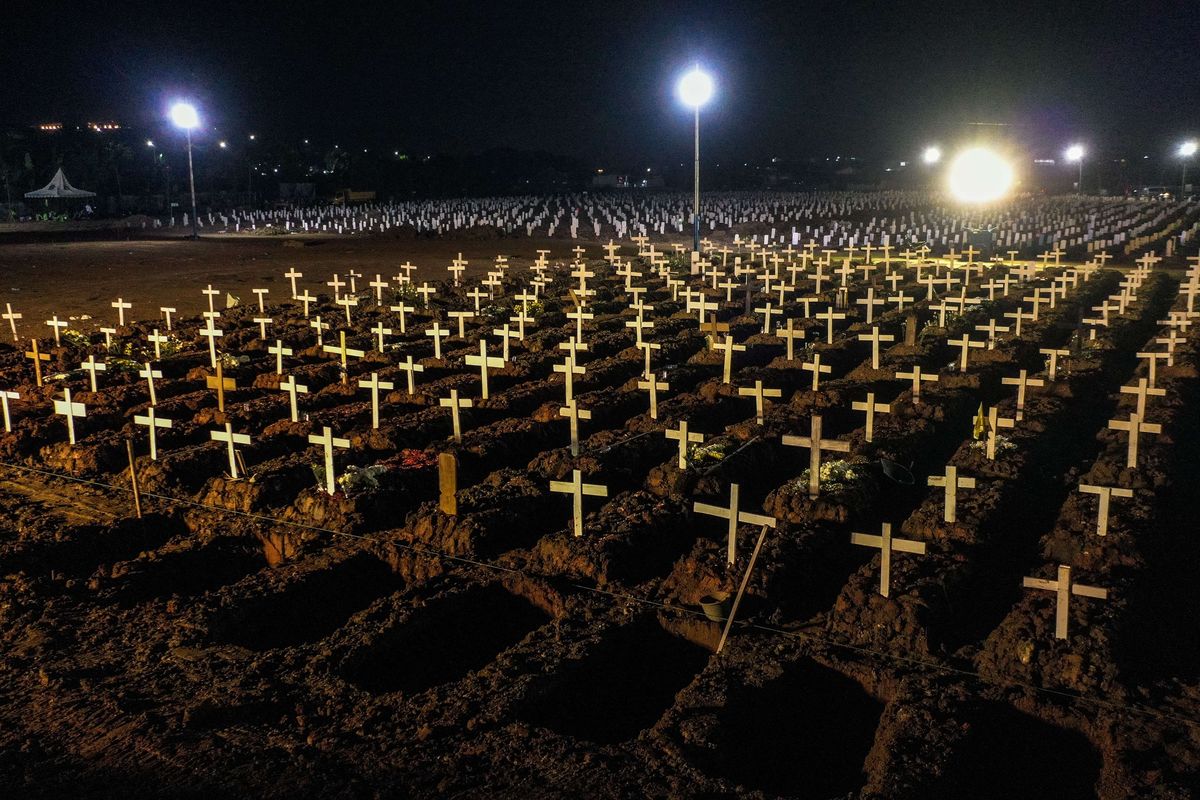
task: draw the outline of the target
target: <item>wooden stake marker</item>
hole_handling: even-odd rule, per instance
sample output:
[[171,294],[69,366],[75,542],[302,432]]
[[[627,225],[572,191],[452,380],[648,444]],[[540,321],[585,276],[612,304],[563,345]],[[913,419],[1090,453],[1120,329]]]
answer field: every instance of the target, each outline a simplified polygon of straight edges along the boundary
[[43,378],[41,366],[41,362],[50,360],[50,355],[39,352],[38,340],[35,338],[31,340],[31,351],[25,352],[25,357],[33,360],[36,384],[39,387],[43,386]]
[[9,403],[10,400],[19,400],[20,396],[18,392],[7,390],[0,390],[0,410],[2,413],[5,432],[12,432],[12,426]]
[[440,453],[438,459],[439,489],[439,508],[442,513],[449,515],[457,515],[457,461],[454,455],[450,453]]
[[140,491],[136,468],[132,440],[126,439],[127,451],[132,489],[132,493],[136,517],[140,519],[142,515]]
[[739,484],[731,484],[730,491],[730,502],[727,508],[699,502],[694,502],[693,511],[697,513],[722,518],[728,520],[727,533],[727,564],[734,565],[736,558],[736,531],[738,523],[754,524],[772,528],[776,527],[776,518],[763,515],[739,511]]
[[218,411],[224,412],[225,408],[225,392],[237,389],[235,380],[231,378],[225,378],[223,371],[223,362],[218,361],[216,367],[216,372],[215,376],[206,376],[206,386],[211,389],[215,389],[217,393],[218,405]]

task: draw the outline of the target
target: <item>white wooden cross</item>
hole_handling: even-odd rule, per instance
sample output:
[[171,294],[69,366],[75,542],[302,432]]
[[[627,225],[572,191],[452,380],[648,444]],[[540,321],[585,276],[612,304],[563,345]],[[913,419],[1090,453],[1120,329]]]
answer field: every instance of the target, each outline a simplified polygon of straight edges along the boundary
[[868,392],[866,401],[852,401],[852,410],[864,411],[866,415],[864,440],[869,443],[873,441],[873,434],[874,418],[876,413],[891,413],[891,405],[887,403],[875,403],[875,392]]
[[794,360],[794,343],[796,339],[803,340],[805,337],[805,330],[802,328],[798,330],[794,329],[794,319],[790,318],[786,320],[786,327],[780,324],[776,328],[776,337],[786,340],[786,360],[790,362]]
[[276,344],[272,346],[268,346],[268,352],[276,356],[276,371],[278,375],[283,375],[283,360],[284,356],[289,356],[293,355],[293,350],[283,346],[282,340],[277,339]]
[[321,348],[325,347],[323,338],[324,332],[328,330],[331,326],[327,323],[323,323],[320,315],[315,315],[308,323],[309,327],[313,328],[316,334],[317,343],[317,347]]
[[139,377],[147,378],[148,390],[151,406],[156,406],[156,394],[154,380],[156,378],[162,378],[163,374],[161,371],[153,369],[151,362],[147,361],[142,369],[138,373]]
[[325,477],[325,489],[327,494],[332,495],[336,492],[336,478],[334,470],[333,448],[337,447],[345,449],[350,447],[349,439],[334,437],[329,426],[324,426],[322,435],[309,434],[308,443],[322,446],[324,453]]
[[813,316],[818,319],[823,320],[827,323],[827,337],[826,342],[832,345],[834,336],[834,321],[846,319],[847,315],[842,312],[836,312],[830,308]]
[[90,388],[92,392],[98,392],[96,372],[100,371],[106,371],[107,367],[104,362],[96,362],[93,354],[89,354],[88,359],[80,364],[81,368],[89,373],[90,383]]
[[1151,351],[1149,352],[1139,352],[1135,355],[1141,359],[1146,359],[1148,363],[1147,368],[1147,375],[1150,387],[1155,387],[1157,371],[1156,367],[1158,359],[1165,360],[1171,357],[1169,354],[1164,352]]
[[415,312],[415,307],[407,305],[402,302],[397,305],[393,305],[389,307],[390,311],[397,313],[399,317],[400,327],[400,332],[406,335],[406,314]]
[[202,294],[206,295],[210,312],[215,312],[214,298],[220,294],[220,291],[212,288],[211,284],[208,284],[205,290],[202,290]]
[[859,334],[857,338],[861,341],[867,341],[871,342],[872,348],[872,369],[879,369],[880,342],[891,342],[895,341],[895,335],[880,334],[878,326],[873,326],[871,334]]
[[118,323],[119,327],[125,327],[125,310],[129,309],[133,306],[130,303],[123,301],[123,298],[117,298],[119,299],[109,304],[118,311]]
[[1146,419],[1146,404],[1148,396],[1166,396],[1166,390],[1161,388],[1155,388],[1150,386],[1148,378],[1140,377],[1136,386],[1124,386],[1120,387],[1120,392],[1126,394],[1131,394],[1137,397],[1136,413],[1140,419]]
[[1071,567],[1064,565],[1058,565],[1056,581],[1026,576],[1023,580],[1023,587],[1052,591],[1056,592],[1056,614],[1055,639],[1066,639],[1068,631],[1069,609],[1069,599],[1071,594],[1098,599],[1107,599],[1107,589],[1072,583],[1071,576]]
[[572,479],[568,481],[550,481],[550,491],[572,494],[573,522],[574,535],[578,537],[583,535],[582,497],[589,496],[608,497],[607,487],[599,484],[587,484],[582,482],[582,472],[576,468],[572,473]]
[[265,340],[267,335],[266,326],[273,323],[273,319],[269,317],[261,316],[252,318],[252,321],[260,326],[260,339]]
[[579,420],[591,420],[591,411],[579,408],[577,401],[573,399],[568,402],[566,406],[559,409],[559,415],[568,418],[570,425],[570,449],[571,455],[577,457],[579,453]]
[[678,454],[678,468],[683,471],[687,466],[687,451],[689,444],[701,444],[704,438],[703,434],[689,432],[687,420],[680,420],[678,429],[666,429],[665,434],[666,438],[679,441]]
[[265,295],[270,293],[268,288],[253,288],[252,291],[256,296],[260,314],[265,314]]
[[6,303],[6,312],[1,316],[9,322],[14,342],[19,341],[16,326],[16,320],[23,318],[23,314],[13,311],[10,303]]
[[149,448],[151,460],[157,460],[157,428],[172,428],[172,420],[167,418],[157,417],[155,413],[155,407],[152,405],[146,409],[146,415],[134,415],[134,423],[148,427]]
[[651,364],[652,351],[659,350],[663,347],[660,343],[643,341],[638,347],[644,351],[644,363],[643,378],[650,379],[653,374]]
[[985,452],[987,460],[995,460],[997,442],[1000,428],[1015,428],[1015,418],[1004,418],[999,416],[998,408],[990,407],[987,413],[986,422],[986,443]]
[[645,320],[642,309],[639,309],[636,320],[624,322],[624,327],[635,328],[635,344],[639,346],[643,343],[643,329],[650,329],[654,327],[654,322]]
[[652,375],[648,380],[640,380],[637,385],[639,389],[644,389],[649,391],[650,399],[650,418],[657,420],[658,416],[657,397],[658,390],[668,391],[670,385],[664,381],[659,381]]
[[55,314],[52,319],[45,321],[46,325],[52,328],[55,346],[60,346],[60,329],[64,329],[68,327],[68,322],[59,320]]
[[385,336],[393,333],[392,329],[385,327],[381,321],[370,329],[371,333],[375,334],[376,340],[376,351],[382,354],[385,350]]
[[325,352],[339,354],[344,384],[348,381],[346,375],[348,367],[347,359],[351,356],[362,359],[365,355],[364,351],[350,348],[346,344],[346,331],[339,331],[339,346],[324,345],[322,349]]
[[583,332],[583,321],[594,319],[594,314],[584,311],[582,307],[577,307],[575,311],[569,312],[565,315],[568,319],[573,319],[576,323],[576,339],[581,342],[584,341]]
[[406,360],[398,363],[397,367],[406,373],[407,381],[407,391],[410,396],[415,394],[415,373],[424,371],[424,367],[420,364],[415,362],[411,354],[406,356]]
[[1015,419],[1019,421],[1023,419],[1023,415],[1025,404],[1026,390],[1028,386],[1036,387],[1040,387],[1044,385],[1044,381],[1040,379],[1027,377],[1027,370],[1021,369],[1017,378],[1008,377],[1002,377],[1002,384],[1007,385],[1013,385],[1017,386],[1017,398]]
[[302,294],[298,295],[294,298],[303,304],[303,316],[308,319],[310,304],[317,300],[316,296],[310,294],[307,288]]
[[730,503],[727,508],[694,501],[693,512],[725,519],[728,521],[727,536],[727,562],[730,566],[736,562],[736,530],[739,523],[765,526],[772,528],[776,527],[776,519],[772,517],[739,511],[739,484],[731,484],[730,491]]
[[783,445],[806,447],[810,449],[810,460],[808,493],[811,498],[819,497],[821,455],[823,450],[838,452],[850,452],[850,442],[833,439],[822,439],[822,416],[813,414],[811,420],[811,431],[810,436],[803,436],[783,435],[782,440]]
[[979,342],[969,339],[968,335],[964,333],[960,339],[956,340],[947,340],[947,344],[957,346],[961,348],[961,354],[959,360],[959,372],[967,372],[969,351],[973,348],[985,348],[986,342]]
[[352,267],[348,272],[349,283],[350,287],[350,294],[357,294],[356,279],[364,276],[362,274],[355,272]]
[[434,353],[434,357],[440,361],[442,357],[441,350],[441,339],[449,337],[451,332],[447,329],[442,328],[438,322],[434,321],[433,325],[425,331],[425,335],[433,338]]
[[31,359],[33,363],[35,374],[36,385],[40,387],[43,386],[43,378],[41,366],[41,362],[50,360],[50,355],[39,352],[39,344],[37,338],[31,340],[31,350],[25,352],[25,357]]
[[369,283],[369,286],[375,290],[375,297],[376,305],[382,306],[382,290],[389,287],[389,281],[382,279],[381,275],[377,273],[374,280]]
[[297,384],[293,375],[289,375],[280,382],[280,389],[289,393],[290,416],[291,422],[299,422],[297,395],[308,393],[308,386]]
[[1011,329],[1007,326],[1001,326],[997,325],[996,321],[993,317],[986,325],[976,325],[974,330],[987,333],[987,339],[986,344],[988,350],[994,350],[997,339],[997,333],[1006,333]]
[[1030,312],[1025,312],[1020,309],[1010,312],[1005,312],[1003,316],[1014,320],[1013,333],[1018,338],[1022,336],[1022,325],[1023,321],[1035,321],[1037,316]]
[[200,335],[208,339],[210,355],[210,359],[212,368],[216,368],[217,364],[216,339],[223,336],[223,330],[214,328],[214,317],[206,317],[206,327],[200,330]]
[[491,357],[487,355],[487,346],[485,337],[481,337],[479,341],[479,355],[469,355],[464,358],[466,364],[472,366],[479,366],[481,375],[481,397],[485,400],[489,398],[488,367],[499,369],[505,367],[506,363],[504,359],[497,357]]
[[764,411],[765,399],[770,398],[779,398],[783,395],[780,389],[774,389],[764,388],[761,380],[756,380],[754,388],[744,387],[739,388],[738,392],[739,396],[749,396],[755,398],[756,408],[756,424],[760,425],[764,424]]
[[511,331],[509,326],[506,322],[502,327],[492,331],[493,335],[500,337],[502,344],[502,360],[506,362],[510,359],[510,344],[511,340],[519,338],[519,334],[515,331]]
[[745,351],[747,346],[734,344],[731,336],[727,335],[723,341],[714,344],[714,349],[716,349],[724,351],[723,369],[723,383],[727,384],[731,383],[732,363],[732,356],[735,351]]
[[452,417],[452,425],[454,441],[461,442],[461,429],[459,408],[465,408],[472,407],[473,403],[470,398],[459,399],[457,389],[451,389],[449,398],[439,398],[439,406],[450,408]]
[[436,294],[436,287],[430,286],[426,281],[421,286],[416,289],[416,292],[422,296],[423,306],[428,310],[430,296]]
[[0,409],[3,415],[4,428],[6,432],[12,432],[12,427],[9,404],[9,400],[19,400],[20,396],[18,392],[9,390],[0,390]]
[[1161,424],[1147,423],[1135,412],[1131,414],[1128,421],[1113,419],[1108,421],[1108,429],[1128,431],[1128,446],[1126,467],[1131,468],[1136,468],[1137,464],[1139,434],[1143,433],[1160,434],[1162,430]]
[[346,285],[340,278],[339,274],[334,274],[333,279],[325,284],[333,289],[333,296],[335,303],[340,297],[340,289]]
[[1064,358],[1069,357],[1070,353],[1069,349],[1041,348],[1038,353],[1048,356],[1048,378],[1052,381],[1056,380],[1058,361],[1060,357]]
[[475,312],[471,311],[450,311],[446,314],[457,322],[458,330],[458,338],[465,338],[465,324],[467,320],[475,317]]
[[944,488],[944,521],[948,523],[956,523],[957,497],[957,489],[961,488],[972,489],[976,488],[976,481],[973,477],[958,477],[958,468],[947,464],[944,476],[928,476],[926,485]]
[[879,548],[881,552],[881,565],[879,594],[884,597],[890,597],[890,583],[891,559],[893,551],[917,554],[925,554],[927,545],[923,542],[892,537],[892,527],[890,523],[882,523],[882,530],[879,536],[855,532],[851,534],[851,544]]
[[111,350],[112,346],[112,337],[118,333],[116,328],[102,326],[98,328],[105,338],[105,348]]
[[771,329],[770,321],[773,315],[778,315],[782,314],[782,310],[773,308],[771,303],[767,302],[764,307],[759,307],[754,309],[755,312],[763,315],[763,323],[762,334],[769,334]]
[[1107,487],[1095,485],[1080,484],[1078,488],[1081,492],[1098,495],[1099,501],[1097,527],[1096,532],[1098,536],[1106,536],[1108,526],[1111,497],[1129,498],[1133,497],[1133,490],[1116,487]]
[[297,299],[296,279],[303,277],[303,274],[299,272],[293,267],[288,272],[284,273],[284,277],[290,281],[291,289],[291,295],[293,299]]
[[864,305],[866,309],[865,320],[866,324],[872,324],[874,307],[884,305],[886,301],[882,298],[876,299],[874,287],[867,287],[866,298],[861,298],[855,301],[858,305]]
[[154,345],[156,360],[161,360],[161,345],[169,343],[170,338],[159,334],[159,329],[153,328],[152,333],[147,336],[147,340]]
[[379,429],[379,393],[381,390],[390,391],[394,388],[394,383],[386,381],[380,381],[376,372],[372,372],[369,379],[359,377],[359,387],[371,390],[372,416],[372,429]]
[[814,352],[812,361],[802,363],[801,368],[806,371],[810,371],[813,373],[812,380],[812,392],[819,391],[820,374],[829,374],[833,371],[831,365],[821,365],[821,356],[819,352]]
[[347,327],[352,325],[351,312],[351,307],[357,307],[358,303],[357,297],[351,294],[347,294],[335,300],[335,303],[344,307]]
[[72,402],[70,388],[64,388],[64,400],[54,400],[54,406],[55,414],[64,415],[66,420],[69,442],[73,446],[76,442],[74,417],[84,418],[86,414],[86,409],[83,403]]

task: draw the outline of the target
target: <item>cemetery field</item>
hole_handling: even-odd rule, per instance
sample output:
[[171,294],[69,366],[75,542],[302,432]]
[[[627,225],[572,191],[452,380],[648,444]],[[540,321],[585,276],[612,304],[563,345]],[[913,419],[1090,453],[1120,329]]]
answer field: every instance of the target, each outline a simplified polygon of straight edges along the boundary
[[[1200,612],[1194,489],[1200,479],[1200,257],[1167,269],[1152,252],[1116,270],[1105,257],[1068,264],[1057,254],[977,262],[975,253],[708,246],[694,273],[685,257],[641,238],[623,248],[537,240],[332,240],[297,248],[272,240],[15,245],[0,249],[0,268],[22,264],[19,342],[0,327],[0,784],[16,796],[523,797],[1189,798],[1200,783],[1200,641],[1189,627]],[[41,321],[73,312],[94,303],[101,325],[69,334]]]

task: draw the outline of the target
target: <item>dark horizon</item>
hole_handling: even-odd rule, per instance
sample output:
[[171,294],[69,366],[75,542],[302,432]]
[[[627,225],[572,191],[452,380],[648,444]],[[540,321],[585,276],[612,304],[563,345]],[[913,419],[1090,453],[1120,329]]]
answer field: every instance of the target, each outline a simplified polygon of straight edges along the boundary
[[735,8],[686,3],[667,11],[620,3],[564,9],[553,4],[529,3],[513,8],[446,3],[342,6],[332,13],[310,6],[121,4],[119,11],[49,1],[10,20],[10,44],[1,55],[0,124],[22,126],[69,119],[108,120],[151,130],[163,127],[165,107],[175,96],[195,99],[205,123],[197,138],[258,134],[275,139],[396,148],[415,155],[475,153],[497,148],[542,151],[604,166],[662,163],[690,153],[691,117],[673,95],[676,77],[697,60],[717,78],[717,97],[702,113],[705,159],[792,160],[839,154],[875,159],[914,157],[930,141],[950,146],[981,132],[1052,158],[1071,141],[1084,141],[1090,152],[1162,158],[1195,130],[1200,81],[1191,15],[1185,3],[1159,3],[1152,9],[1108,4],[1059,10],[1040,4],[957,3],[943,10],[857,3],[751,4]]

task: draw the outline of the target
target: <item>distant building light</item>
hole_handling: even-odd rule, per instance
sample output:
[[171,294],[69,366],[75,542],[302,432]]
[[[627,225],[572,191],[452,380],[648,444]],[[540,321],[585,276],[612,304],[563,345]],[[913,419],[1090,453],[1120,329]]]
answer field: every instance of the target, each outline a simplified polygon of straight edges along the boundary
[[1038,164],[1043,164],[1052,165],[1056,163],[1056,159],[1034,159],[1033,163]]
[[43,123],[38,125],[38,129],[44,132],[54,132],[62,130],[63,126],[62,123],[54,122],[52,123]]
[[907,162],[905,161],[901,161],[900,163],[899,161],[899,166],[902,168],[907,166]]

